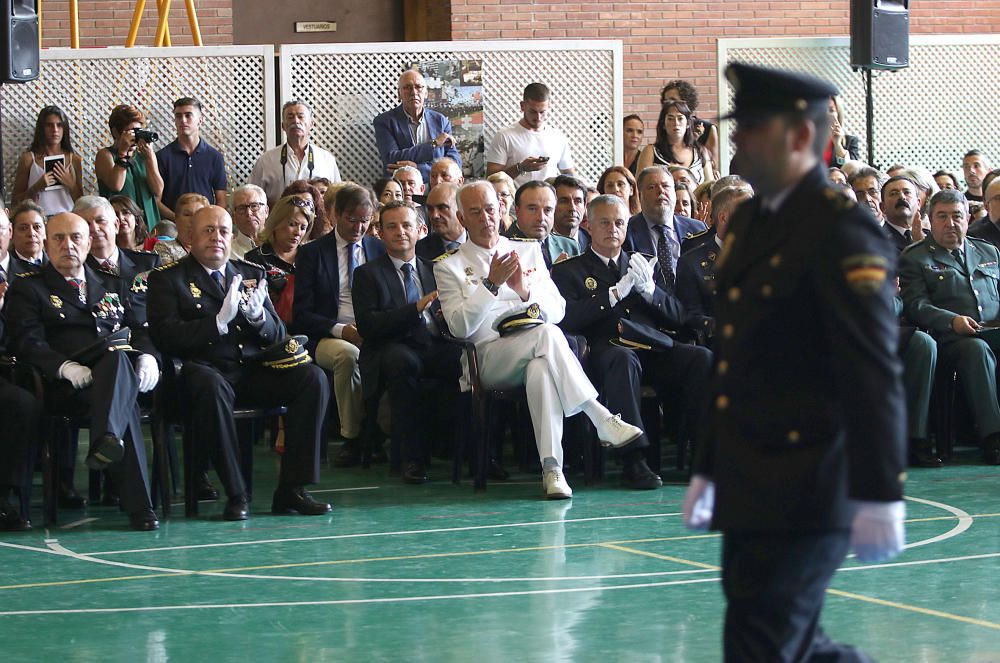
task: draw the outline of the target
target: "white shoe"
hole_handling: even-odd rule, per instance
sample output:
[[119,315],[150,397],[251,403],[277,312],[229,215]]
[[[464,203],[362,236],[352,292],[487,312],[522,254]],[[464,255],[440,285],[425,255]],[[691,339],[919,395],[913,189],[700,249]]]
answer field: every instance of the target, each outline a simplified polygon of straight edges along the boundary
[[608,417],[596,427],[599,440],[601,441],[602,445],[618,448],[630,443],[639,438],[643,433],[642,429],[623,421],[620,414],[616,414]]
[[561,469],[554,469],[543,472],[543,489],[546,499],[567,499],[572,497],[572,490],[566,481]]

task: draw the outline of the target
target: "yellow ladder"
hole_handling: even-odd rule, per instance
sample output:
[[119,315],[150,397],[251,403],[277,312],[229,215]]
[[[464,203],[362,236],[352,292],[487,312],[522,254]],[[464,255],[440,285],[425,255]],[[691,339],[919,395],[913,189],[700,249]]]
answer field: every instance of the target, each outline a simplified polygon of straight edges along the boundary
[[[168,21],[172,0],[157,0],[158,22],[155,43],[156,47],[171,46]],[[137,0],[125,46],[130,48],[134,47],[139,27],[147,0]],[[79,14],[78,10],[79,0],[69,0],[70,28],[70,36],[71,48],[79,49]],[[186,10],[194,45],[203,46],[194,0],[185,0]],[[38,0],[39,34],[39,43],[41,46],[42,30],[42,0]]]

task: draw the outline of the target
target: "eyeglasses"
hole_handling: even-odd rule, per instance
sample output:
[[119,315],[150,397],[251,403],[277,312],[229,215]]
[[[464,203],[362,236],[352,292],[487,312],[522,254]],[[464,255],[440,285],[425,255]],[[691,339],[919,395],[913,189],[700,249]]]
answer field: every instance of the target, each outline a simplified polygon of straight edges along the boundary
[[290,203],[294,206],[301,209],[306,209],[310,211],[310,212],[314,212],[314,205],[312,200],[296,197],[290,198]]
[[235,207],[235,211],[242,213],[246,213],[250,211],[256,212],[266,206],[266,203],[260,202],[253,202],[251,203],[239,205]]

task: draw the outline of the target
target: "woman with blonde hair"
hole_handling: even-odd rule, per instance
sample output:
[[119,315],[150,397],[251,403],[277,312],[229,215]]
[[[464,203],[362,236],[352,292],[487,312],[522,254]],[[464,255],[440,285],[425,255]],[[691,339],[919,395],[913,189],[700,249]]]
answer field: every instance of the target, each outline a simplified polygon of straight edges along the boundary
[[496,193],[500,207],[502,223],[503,227],[499,230],[502,235],[514,223],[513,204],[517,186],[512,178],[502,171],[493,174],[487,177],[487,181],[491,183]]
[[269,294],[279,316],[287,323],[291,321],[292,303],[294,292],[294,280],[295,262],[298,250],[307,239],[317,217],[307,200],[297,195],[289,195],[280,199],[271,210],[259,235],[260,245],[247,253],[244,259],[262,267],[267,273]]

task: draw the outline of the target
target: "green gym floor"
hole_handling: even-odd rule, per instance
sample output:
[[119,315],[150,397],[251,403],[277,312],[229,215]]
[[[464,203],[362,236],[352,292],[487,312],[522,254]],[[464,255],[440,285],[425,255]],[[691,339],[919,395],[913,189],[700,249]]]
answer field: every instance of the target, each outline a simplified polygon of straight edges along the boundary
[[[0,659],[4,661],[456,661],[668,661],[720,661],[723,602],[718,571],[719,535],[689,533],[681,524],[682,474],[667,471],[663,490],[631,493],[618,487],[614,474],[595,486],[572,474],[573,500],[549,503],[541,499],[539,478],[517,473],[509,483],[491,483],[484,495],[448,482],[449,464],[440,460],[430,470],[435,481],[423,486],[404,486],[380,465],[368,470],[325,470],[315,493],[332,502],[335,511],[326,517],[273,516],[268,512],[276,465],[271,451],[257,450],[254,513],[245,524],[221,521],[222,502],[201,505],[200,518],[188,520],[180,513],[154,533],[131,532],[117,509],[93,506],[82,512],[61,511],[57,527],[0,537]],[[965,449],[943,470],[913,470],[908,483],[907,551],[891,563],[861,565],[849,560],[834,578],[824,612],[824,627],[834,638],[861,646],[878,661],[961,662],[1000,661],[1000,468],[981,466],[975,449]]]

